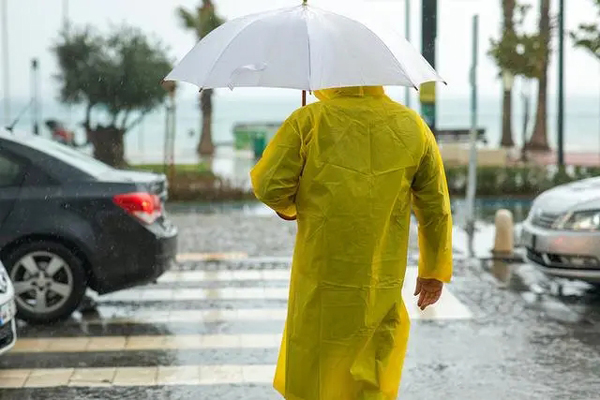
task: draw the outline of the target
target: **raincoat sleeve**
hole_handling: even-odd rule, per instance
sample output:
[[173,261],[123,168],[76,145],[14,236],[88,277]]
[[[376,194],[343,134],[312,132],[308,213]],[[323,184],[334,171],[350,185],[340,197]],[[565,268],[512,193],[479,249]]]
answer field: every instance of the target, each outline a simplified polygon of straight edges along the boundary
[[301,135],[293,115],[282,126],[270,142],[260,160],[251,172],[251,179],[255,195],[258,199],[278,213],[288,218],[296,217],[296,208],[295,199],[301,175],[304,167],[305,159]]
[[424,151],[412,184],[413,198],[413,206],[418,222],[420,256],[419,261],[419,277],[427,279],[436,279],[443,282],[450,282],[452,275],[452,217],[446,177],[442,159],[436,142],[431,131],[421,118],[418,118],[418,122],[424,135],[425,141]]

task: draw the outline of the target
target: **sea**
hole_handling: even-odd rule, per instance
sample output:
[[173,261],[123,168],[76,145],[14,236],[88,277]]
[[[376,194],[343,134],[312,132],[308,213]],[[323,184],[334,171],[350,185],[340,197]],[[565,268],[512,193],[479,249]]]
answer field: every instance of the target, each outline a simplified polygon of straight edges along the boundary
[[[300,97],[256,96],[236,96],[229,93],[221,95],[217,92],[214,98],[213,131],[215,143],[223,147],[232,146],[234,125],[241,123],[281,123],[300,105]],[[570,96],[566,98],[565,123],[565,149],[570,152],[600,153],[600,92],[598,96]],[[166,107],[161,106],[147,116],[126,135],[126,158],[131,164],[158,163],[164,160],[164,150]],[[177,100],[176,111],[175,163],[193,163],[197,161],[195,149],[199,139],[199,129],[201,122],[198,100],[195,96]],[[64,106],[52,98],[41,102],[38,112],[42,135],[50,137],[50,132],[42,122],[48,119],[58,119],[75,132],[78,141],[85,141],[85,135],[81,123],[84,117],[84,109],[80,106]],[[471,114],[470,98],[466,97],[442,97],[437,102],[437,125],[439,129],[466,129],[470,128]],[[488,96],[479,98],[477,116],[478,126],[485,129],[489,147],[498,147],[501,133],[501,98]],[[14,119],[19,112],[23,114],[15,127],[16,131],[31,131],[34,117],[27,100],[13,100],[11,104],[11,113]],[[514,138],[518,146],[523,140],[523,103],[516,94],[513,103],[513,128]],[[548,114],[549,142],[552,147],[556,147],[556,100],[550,96]],[[529,132],[532,128],[536,111],[532,108]],[[418,112],[418,105],[413,98],[413,104]],[[398,97],[398,101],[402,102],[403,97]]]

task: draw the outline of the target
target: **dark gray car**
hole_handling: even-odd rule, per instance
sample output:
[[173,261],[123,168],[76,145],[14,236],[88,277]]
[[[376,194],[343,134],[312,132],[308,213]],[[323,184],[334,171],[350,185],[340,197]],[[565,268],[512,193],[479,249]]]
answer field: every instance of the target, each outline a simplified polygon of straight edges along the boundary
[[164,175],[116,170],[75,150],[36,136],[16,134],[0,131],[0,258],[4,263],[13,282],[19,317],[31,322],[48,322],[67,317],[78,307],[88,287],[102,294],[108,293],[155,280],[170,266],[176,254],[177,230],[164,214],[163,204],[166,199],[167,183]]

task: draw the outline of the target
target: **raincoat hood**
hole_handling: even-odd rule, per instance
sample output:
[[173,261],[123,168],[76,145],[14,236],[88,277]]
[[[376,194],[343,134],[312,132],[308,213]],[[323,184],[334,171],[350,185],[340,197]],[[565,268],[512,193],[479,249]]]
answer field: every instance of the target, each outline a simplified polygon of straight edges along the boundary
[[322,101],[329,100],[334,98],[343,97],[367,97],[365,96],[380,97],[385,95],[384,87],[380,86],[357,86],[355,87],[345,87],[325,89],[315,91],[314,94],[318,99]]

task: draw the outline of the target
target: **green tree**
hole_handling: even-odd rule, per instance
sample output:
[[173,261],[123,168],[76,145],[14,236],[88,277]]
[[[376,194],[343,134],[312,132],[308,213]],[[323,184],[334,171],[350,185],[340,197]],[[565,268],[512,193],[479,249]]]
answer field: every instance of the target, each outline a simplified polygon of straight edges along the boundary
[[[162,103],[167,93],[158,83],[172,68],[166,51],[159,42],[150,40],[138,29],[125,26],[116,29],[104,36],[94,31],[89,27],[63,32],[58,44],[52,49],[58,60],[60,72],[57,77],[61,85],[60,94],[61,101],[68,104],[83,104],[86,110],[83,125],[86,130],[88,141],[93,145],[96,158],[113,166],[122,167],[126,165],[124,154],[124,135],[142,120],[144,116]],[[105,124],[93,121],[102,120],[104,115]]]
[[[211,0],[203,0],[201,5],[194,11],[190,11],[180,6],[177,10],[177,14],[183,28],[190,31],[194,32],[197,40],[201,40],[215,29],[224,23],[224,19],[217,15],[215,8]],[[213,89],[207,89],[202,91],[200,98],[200,107],[202,116],[201,125],[201,134],[199,143],[197,149],[198,154],[202,156],[209,156],[213,155],[215,150],[212,135]]]
[[[582,48],[588,51],[600,62],[600,23],[596,22],[597,23],[584,23],[579,25],[578,29],[570,33],[571,38],[573,39],[576,47]],[[600,21],[600,0],[593,0],[597,8],[597,21]]]
[[[528,79],[533,79],[538,77],[537,59],[540,55],[539,44],[539,35],[524,33],[524,26],[526,18],[531,7],[525,4],[521,4],[514,0],[502,0],[501,4],[503,11],[503,21],[502,34],[499,39],[491,39],[491,45],[488,53],[499,67],[499,76],[502,77],[507,74],[515,78]],[[514,147],[512,128],[512,88],[504,84],[503,91],[502,118],[502,130],[501,147]]]

